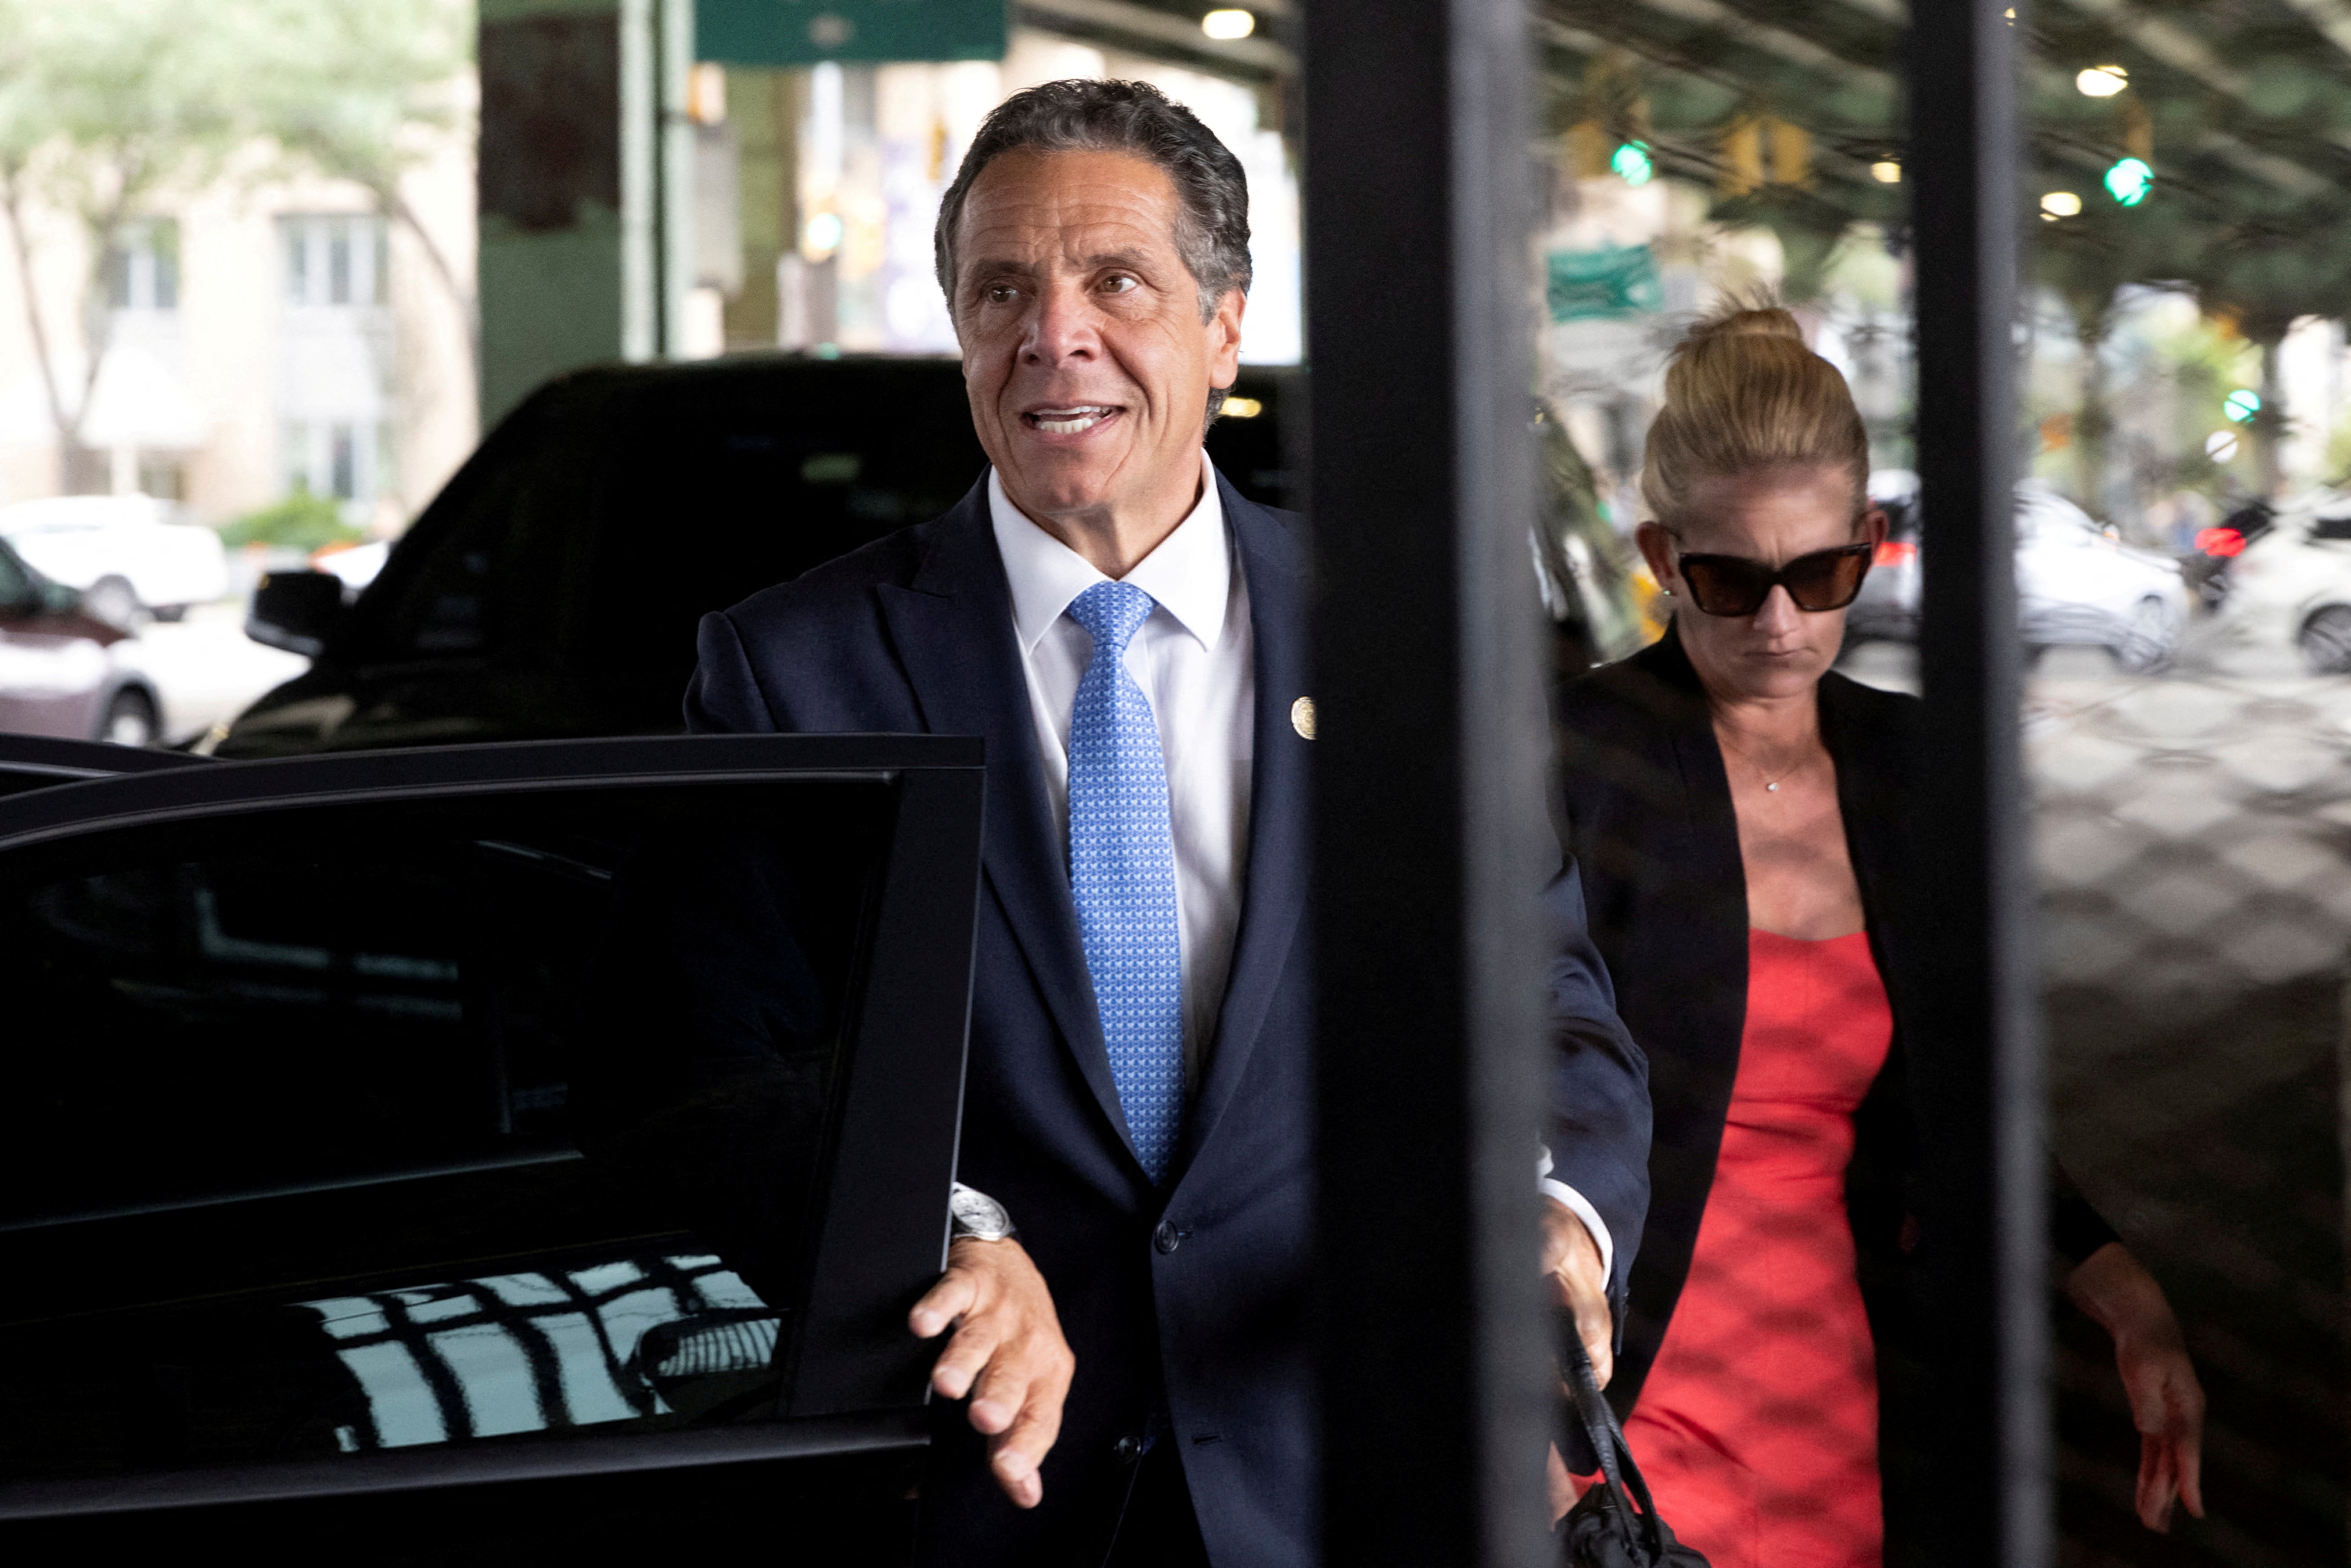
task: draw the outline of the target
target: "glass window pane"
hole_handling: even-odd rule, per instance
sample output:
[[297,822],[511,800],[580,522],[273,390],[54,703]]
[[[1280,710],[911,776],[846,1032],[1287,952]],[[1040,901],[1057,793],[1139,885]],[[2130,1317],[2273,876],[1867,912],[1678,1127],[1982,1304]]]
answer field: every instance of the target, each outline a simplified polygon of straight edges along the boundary
[[[1876,686],[1915,692],[1917,568],[1908,151],[1903,87],[1906,17],[1900,4],[1638,3],[1614,6],[1547,0],[1535,10],[1543,94],[1538,208],[1538,393],[1528,412],[1544,465],[1531,549],[1552,634],[1564,817],[1624,1020],[1647,1054],[1655,1113],[1650,1214],[1633,1268],[1626,1338],[1611,1390],[1664,1520],[1712,1562],[1907,1561],[1927,1497],[1918,1476],[1931,1439],[1907,1371],[1922,1350],[1907,1302],[1919,1288],[1917,1116],[1903,1088],[1917,1045],[1896,1024],[1912,1005],[1895,916],[1899,874],[1856,849],[1899,838],[1897,813],[1868,787],[1837,788],[1905,766],[1884,728],[1864,726],[1876,754],[1838,757],[1813,778],[1762,770],[1817,754],[1833,722],[1743,751],[1723,709],[1795,711],[1792,663],[1750,656],[1756,612],[1708,614],[1670,575],[1677,556],[1704,553],[1774,565],[1861,545],[1870,565],[1836,640],[1807,644],[1823,713],[1884,714]],[[1792,447],[1812,496],[1774,532],[1699,480],[1743,485],[1750,499],[1788,476]],[[1839,899],[1787,897],[1792,878]],[[1797,612],[1796,639],[1829,620]],[[1868,535],[1876,507],[1888,514],[1884,541]]]
[[179,264],[179,225],[175,219],[159,219],[148,225],[148,235],[154,264],[153,308],[159,310],[175,310],[178,307]]
[[[2183,1522],[2163,1562],[2341,1561],[2346,1466],[2339,1039],[2351,926],[2341,897],[2345,635],[2351,628],[2340,431],[2350,410],[2338,223],[2351,193],[2338,141],[2351,117],[2351,58],[2326,5],[2267,4],[2194,6],[2037,5],[2021,37],[2025,131],[2019,213],[2029,243],[2021,332],[2021,528],[2016,567],[2028,660],[2026,753],[2032,796],[2052,1135],[2059,1157],[2128,1249],[2063,1263],[2077,1298],[2136,1312],[2141,1342],[2169,1324],[2137,1281],[2159,1284],[2190,1358],[2143,1360],[2139,1426],[2162,1415],[2143,1395],[2158,1368],[2195,1376],[2208,1400],[2201,1479],[2214,1523]],[[2079,1312],[2057,1316],[2061,1521],[2069,1551],[2084,1561],[2158,1561],[2133,1503],[2140,1447],[2109,1337]]]
[[247,822],[131,833],[14,860],[0,876],[0,987],[20,1019],[0,1106],[0,1350],[19,1371],[0,1385],[0,1481],[311,1458],[594,1428],[664,1430],[772,1415],[779,1322],[806,1291],[806,1244],[835,1072],[891,809],[887,785],[816,784],[507,798],[341,811],[298,810]]
[[287,218],[279,220],[286,266],[287,302],[298,306],[308,303],[309,279],[308,229],[303,220]]

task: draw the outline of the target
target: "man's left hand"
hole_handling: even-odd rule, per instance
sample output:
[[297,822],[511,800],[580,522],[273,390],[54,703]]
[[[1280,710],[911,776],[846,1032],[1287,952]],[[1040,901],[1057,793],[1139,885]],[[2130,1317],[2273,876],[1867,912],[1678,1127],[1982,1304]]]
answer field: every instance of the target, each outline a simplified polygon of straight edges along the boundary
[[968,1418],[975,1428],[990,1437],[990,1467],[1001,1490],[1018,1507],[1033,1509],[1042,1499],[1040,1463],[1056,1440],[1075,1364],[1045,1281],[1025,1249],[1016,1240],[962,1238],[952,1243],[947,1270],[910,1312],[910,1327],[918,1338],[933,1339],[952,1326],[955,1333],[935,1365],[931,1386],[950,1401],[970,1396]]

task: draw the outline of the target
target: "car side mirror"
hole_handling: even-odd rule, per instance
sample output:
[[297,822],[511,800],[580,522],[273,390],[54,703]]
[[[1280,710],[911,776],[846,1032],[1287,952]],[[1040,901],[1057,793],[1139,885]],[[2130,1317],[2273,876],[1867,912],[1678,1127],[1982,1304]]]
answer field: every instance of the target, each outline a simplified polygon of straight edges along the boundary
[[317,657],[345,611],[344,586],[340,579],[325,572],[303,571],[266,573],[257,583],[245,630],[254,641],[306,656]]

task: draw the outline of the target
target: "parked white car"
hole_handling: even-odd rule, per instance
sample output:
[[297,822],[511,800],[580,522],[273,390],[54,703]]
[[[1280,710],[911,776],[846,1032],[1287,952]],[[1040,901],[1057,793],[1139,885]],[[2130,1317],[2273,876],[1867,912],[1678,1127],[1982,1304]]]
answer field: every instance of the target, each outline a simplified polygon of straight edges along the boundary
[[2226,635],[2239,645],[2293,645],[2315,674],[2351,673],[2351,496],[2327,489],[2288,502],[2278,509],[2273,526],[2252,537],[2227,564],[2227,593],[2218,616]]
[[[2020,626],[2024,643],[2032,649],[2071,645],[2105,648],[2125,670],[2158,669],[2173,657],[2189,615],[2189,593],[2175,559],[2126,545],[2081,509],[2038,481],[2026,480],[2016,486],[2017,574]],[[1917,523],[1917,478],[1907,472],[1889,471],[1871,476],[1871,497],[1888,512],[1893,527],[1847,622],[1855,637],[1915,642],[1923,582],[1922,536]]]
[[226,597],[231,589],[226,553],[217,532],[208,526],[172,521],[175,509],[171,503],[142,496],[73,496],[31,500],[0,507],[0,533],[26,560],[48,578],[80,591],[93,614],[125,626],[141,611],[167,620],[177,618],[188,606]]

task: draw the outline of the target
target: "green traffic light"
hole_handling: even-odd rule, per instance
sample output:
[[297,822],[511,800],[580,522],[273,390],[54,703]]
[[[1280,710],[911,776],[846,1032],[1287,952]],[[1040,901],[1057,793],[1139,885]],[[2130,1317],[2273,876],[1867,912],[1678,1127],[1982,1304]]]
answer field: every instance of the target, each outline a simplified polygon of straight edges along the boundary
[[2104,175],[2104,183],[2115,200],[2126,207],[2137,206],[2145,201],[2151,192],[2155,173],[2148,162],[2135,157],[2126,157],[2114,163]]
[[1628,184],[1636,187],[1646,183],[1655,174],[1654,163],[1647,142],[1635,140],[1625,142],[1614,151],[1610,162],[1610,168]]
[[2224,400],[2224,410],[2231,420],[2241,423],[2249,423],[2258,414],[2262,405],[2260,396],[2249,389],[2238,389],[2231,392]]

